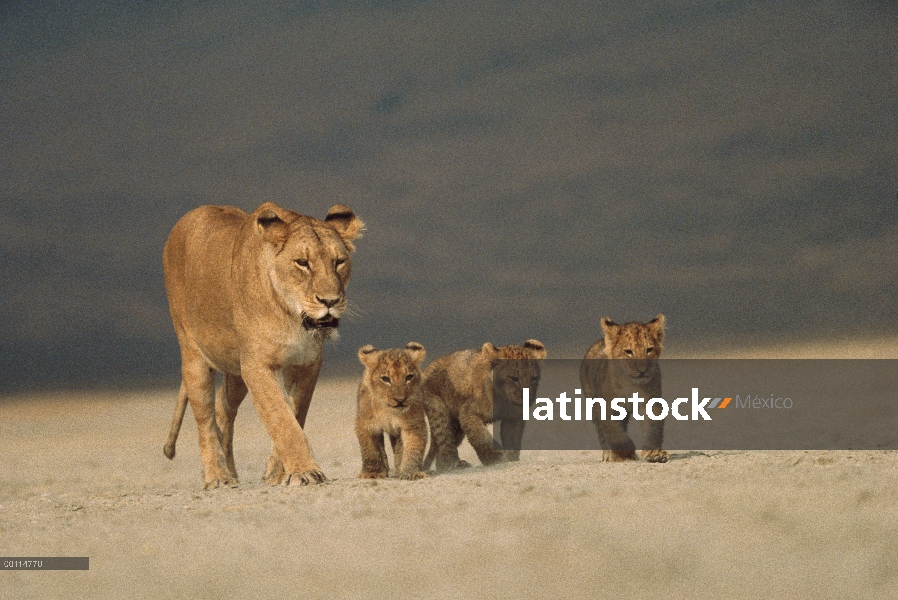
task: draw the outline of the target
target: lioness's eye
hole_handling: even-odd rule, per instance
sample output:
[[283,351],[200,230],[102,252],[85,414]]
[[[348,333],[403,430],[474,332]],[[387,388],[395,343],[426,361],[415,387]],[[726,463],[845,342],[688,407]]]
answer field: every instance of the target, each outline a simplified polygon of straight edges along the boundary
[[514,377],[514,376],[508,378],[514,383],[519,383],[519,381],[518,377]]
[[390,378],[387,376],[382,376],[381,379],[383,382],[389,384],[390,382]]
[[534,384],[535,383],[539,381],[539,377],[537,376],[533,376],[531,380]]
[[299,266],[301,267],[308,268],[309,264],[308,260],[304,259],[296,259],[294,262]]
[[414,377],[414,375],[412,374],[407,374],[406,379],[405,377],[406,382],[407,382],[411,381]]

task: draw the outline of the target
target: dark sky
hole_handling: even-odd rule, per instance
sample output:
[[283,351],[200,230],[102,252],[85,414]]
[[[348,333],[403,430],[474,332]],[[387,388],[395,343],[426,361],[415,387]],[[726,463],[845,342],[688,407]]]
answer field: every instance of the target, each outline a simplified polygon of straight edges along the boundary
[[176,384],[180,358],[165,299],[160,256],[167,233],[181,215],[200,204],[231,204],[250,210],[267,200],[321,218],[333,203],[348,204],[369,226],[358,247],[341,342],[327,348],[325,373],[357,369],[355,350],[367,342],[383,348],[418,340],[433,356],[461,348],[541,339],[553,357],[579,357],[597,337],[602,315],[621,321],[668,315],[668,348],[846,338],[875,332],[898,335],[898,2],[885,2],[287,2],[3,2],[0,14],[0,391],[60,387]]

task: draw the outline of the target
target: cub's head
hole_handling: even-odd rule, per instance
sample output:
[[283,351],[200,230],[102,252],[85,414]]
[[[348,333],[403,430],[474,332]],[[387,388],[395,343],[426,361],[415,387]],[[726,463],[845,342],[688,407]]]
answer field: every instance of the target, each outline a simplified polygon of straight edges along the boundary
[[647,323],[632,322],[621,325],[615,323],[606,317],[602,319],[601,324],[604,334],[604,354],[606,358],[623,359],[627,362],[621,363],[630,377],[638,382],[646,382],[657,370],[657,360],[660,356],[663,349],[665,318],[663,314],[659,314]]
[[421,381],[420,365],[425,356],[425,348],[417,342],[410,342],[402,349],[378,350],[371,345],[362,346],[358,353],[359,360],[365,367],[362,384],[370,389],[374,397],[388,407],[403,410],[412,404],[421,402],[421,397],[418,393]]
[[546,355],[545,347],[538,340],[529,340],[520,346],[514,345],[495,347],[489,343],[484,344],[481,351],[484,357],[491,361],[493,368],[493,386],[495,395],[517,405],[523,405],[523,395],[522,388],[530,388],[530,398],[534,397],[541,374],[539,360],[544,359]]
[[263,244],[261,256],[277,296],[278,303],[301,320],[307,330],[325,339],[335,332],[346,306],[345,289],[350,277],[352,265],[353,241],[360,237],[365,226],[348,207],[337,205],[331,207],[324,221],[284,209],[273,203],[267,201],[249,216],[254,222],[255,234],[261,237]]

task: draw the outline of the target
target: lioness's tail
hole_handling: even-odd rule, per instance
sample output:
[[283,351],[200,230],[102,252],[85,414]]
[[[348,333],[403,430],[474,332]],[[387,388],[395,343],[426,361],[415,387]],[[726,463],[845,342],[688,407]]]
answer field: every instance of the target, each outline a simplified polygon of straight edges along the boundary
[[179,432],[187,406],[188,398],[185,384],[182,381],[179,392],[178,398],[169,433],[168,439],[164,447],[163,452],[168,459],[173,459],[175,455],[175,448]]

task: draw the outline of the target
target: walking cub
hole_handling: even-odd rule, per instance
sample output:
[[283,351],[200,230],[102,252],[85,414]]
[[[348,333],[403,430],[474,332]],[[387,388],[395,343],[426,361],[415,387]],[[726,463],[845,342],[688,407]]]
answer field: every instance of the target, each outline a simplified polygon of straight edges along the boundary
[[388,459],[385,448],[384,433],[389,437],[393,450],[396,473],[400,479],[420,479],[428,476],[422,469],[422,460],[427,441],[427,432],[421,386],[422,377],[419,367],[425,356],[425,348],[416,342],[409,342],[404,349],[377,350],[370,344],[359,349],[358,356],[365,369],[359,388],[355,429],[362,456],[362,469],[358,478],[386,478],[389,473]]
[[[580,376],[583,394],[596,398],[604,398],[610,403],[613,398],[626,398],[637,392],[645,399],[661,397],[661,376],[657,361],[663,348],[665,318],[663,314],[659,314],[647,323],[630,322],[623,325],[618,325],[606,317],[601,322],[604,338],[595,343],[587,352],[581,365]],[[623,421],[607,420],[595,420],[599,441],[603,451],[603,461],[615,462],[636,459],[635,445],[626,432],[630,417],[629,412]],[[649,462],[665,463],[669,460],[669,453],[662,449],[664,421],[645,418],[641,423],[643,446],[641,457]]]
[[[513,345],[498,347],[486,342],[480,352],[470,350],[460,351],[437,359],[424,370],[424,401],[431,434],[431,445],[424,463],[424,469],[428,470],[435,458],[437,471],[442,472],[471,465],[459,458],[458,447],[466,436],[483,465],[488,465],[507,460],[518,460],[524,426],[522,415],[522,389],[529,386],[532,396],[536,391],[540,375],[539,360],[546,357],[545,347],[538,340],[529,340],[521,346]],[[504,452],[494,447],[494,439],[485,425],[491,422],[498,423]]]

